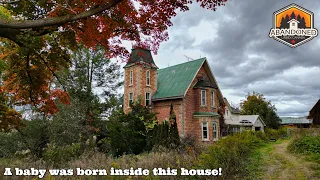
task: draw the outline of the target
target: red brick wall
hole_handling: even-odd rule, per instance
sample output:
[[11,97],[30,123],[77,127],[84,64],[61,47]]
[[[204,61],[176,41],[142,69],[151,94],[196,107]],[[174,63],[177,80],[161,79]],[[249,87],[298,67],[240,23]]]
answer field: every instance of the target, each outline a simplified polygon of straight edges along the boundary
[[[146,92],[150,92],[152,94],[151,95],[150,99],[155,92],[156,92],[157,86],[157,70],[146,67],[142,65],[135,65],[124,69],[126,70],[125,71],[125,75],[124,90],[124,106],[123,104],[124,111],[126,114],[129,110],[130,112],[129,103],[129,93],[133,91],[134,101],[137,101],[139,97],[141,100],[142,105],[145,105],[145,96]],[[146,86],[146,71],[149,70],[150,72],[150,86]],[[133,85],[130,85],[130,70],[133,70]]]
[[156,111],[157,115],[157,119],[158,119],[160,123],[164,120],[169,120],[170,110],[171,102],[173,105],[173,110],[176,116],[177,124],[180,137],[181,136],[183,136],[183,129],[184,131],[183,124],[183,100],[181,99],[177,99],[175,100],[169,100],[157,101],[153,102],[153,108],[155,113]]
[[[202,90],[206,90],[206,105],[205,107],[201,107],[201,89],[194,89],[193,86],[197,81],[199,76],[200,77],[208,77],[207,73],[203,67],[201,67],[199,71],[188,90],[184,99],[185,109],[184,113],[185,121],[185,135],[188,136],[195,136],[198,140],[202,141],[202,129],[201,122],[206,121],[204,122],[208,122],[209,132],[209,139],[212,143],[212,121],[219,122],[219,118],[205,117],[197,118],[193,117],[193,113],[198,112],[216,112],[218,111],[217,107],[219,107],[219,103],[217,95],[217,93],[215,93],[215,107],[217,108],[212,108],[210,105],[210,91],[214,91],[214,89],[208,88]],[[217,133],[220,134],[220,132]]]

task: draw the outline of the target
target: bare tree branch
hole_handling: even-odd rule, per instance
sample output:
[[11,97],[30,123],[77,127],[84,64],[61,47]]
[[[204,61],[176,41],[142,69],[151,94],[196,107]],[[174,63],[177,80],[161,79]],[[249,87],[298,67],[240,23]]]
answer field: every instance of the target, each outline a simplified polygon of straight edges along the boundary
[[68,15],[60,17],[47,18],[36,20],[8,20],[0,19],[0,28],[25,29],[32,28],[47,27],[45,26],[61,25],[70,22],[80,20],[102,12],[111,8],[115,6],[123,0],[111,0],[110,2],[100,6],[94,8],[76,15]]
[[20,2],[20,0],[16,0],[12,1],[8,0],[10,1],[1,1],[0,4],[4,5],[5,4],[14,4]]
[[33,48],[34,51],[37,55],[42,61],[46,66],[52,74],[57,79],[59,83],[62,87],[64,91],[67,91],[65,87],[61,81],[60,80],[60,79],[56,73],[51,69],[49,65],[46,61],[41,55],[42,54],[40,54],[34,49]]

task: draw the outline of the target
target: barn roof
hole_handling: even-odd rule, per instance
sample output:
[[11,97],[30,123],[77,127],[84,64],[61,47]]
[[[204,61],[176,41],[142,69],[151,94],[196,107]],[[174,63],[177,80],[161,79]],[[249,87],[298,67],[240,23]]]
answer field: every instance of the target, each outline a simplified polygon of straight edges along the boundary
[[291,124],[311,124],[310,120],[309,120],[305,117],[281,117],[282,122],[281,123],[282,125]]

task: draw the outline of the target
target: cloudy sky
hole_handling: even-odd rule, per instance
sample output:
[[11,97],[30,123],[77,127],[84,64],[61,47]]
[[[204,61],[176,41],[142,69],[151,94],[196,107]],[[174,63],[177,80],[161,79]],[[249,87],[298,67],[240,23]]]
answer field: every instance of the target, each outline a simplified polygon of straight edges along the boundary
[[279,116],[306,116],[310,110],[320,97],[320,37],[317,37],[303,45],[296,48],[291,48],[268,37],[269,32],[272,27],[272,16],[273,12],[292,3],[295,3],[313,12],[315,17],[314,23],[314,27],[320,30],[320,1],[316,0],[303,1],[275,0],[244,0],[240,1],[232,0],[228,0],[225,6],[219,7],[216,12],[203,9],[197,4],[193,4],[189,12],[179,13],[173,20],[173,25],[169,30],[170,40],[161,44],[158,55],[154,56],[155,62],[159,68],[163,68],[188,61],[185,56],[195,59],[202,57],[207,57],[213,73],[217,80],[224,97],[225,97],[234,104],[239,104],[245,97],[248,93],[253,91],[261,93],[277,107]]

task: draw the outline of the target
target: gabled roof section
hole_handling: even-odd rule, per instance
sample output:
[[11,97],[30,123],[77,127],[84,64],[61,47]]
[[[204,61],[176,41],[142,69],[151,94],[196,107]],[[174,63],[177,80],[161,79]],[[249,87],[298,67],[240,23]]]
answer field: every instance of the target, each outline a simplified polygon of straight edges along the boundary
[[200,78],[202,79],[198,79],[197,83],[192,87],[195,88],[206,88],[206,87],[218,89],[216,85],[213,84],[210,80],[205,78]]
[[133,65],[138,64],[148,66],[154,68],[158,68],[155,64],[150,50],[138,47],[133,49],[130,55],[129,61],[127,63],[124,67],[124,68],[129,67]]
[[205,58],[200,58],[202,59],[199,59],[180,64],[158,70],[157,73],[158,73],[157,84],[157,92],[153,95],[152,100],[167,99],[179,98],[183,98],[188,88],[192,82],[202,65],[205,61]]
[[223,96],[218,84],[214,76],[207,60],[205,60],[203,64],[203,66],[207,73],[210,81],[216,88],[218,92],[218,96],[220,104],[224,105],[225,103],[223,99]]
[[263,125],[266,126],[266,125],[259,115],[236,115],[234,119],[230,120],[231,119],[227,119],[226,118],[225,123],[231,125],[236,125],[245,126],[254,125],[258,119],[259,120],[260,120]]
[[235,108],[231,106],[226,98],[224,98],[224,101],[226,105],[231,112],[231,113],[236,114],[240,114],[240,109],[236,108]]
[[318,101],[312,108],[309,112],[309,118],[314,118],[311,116],[313,116],[318,106],[319,110],[320,108],[320,98]]

